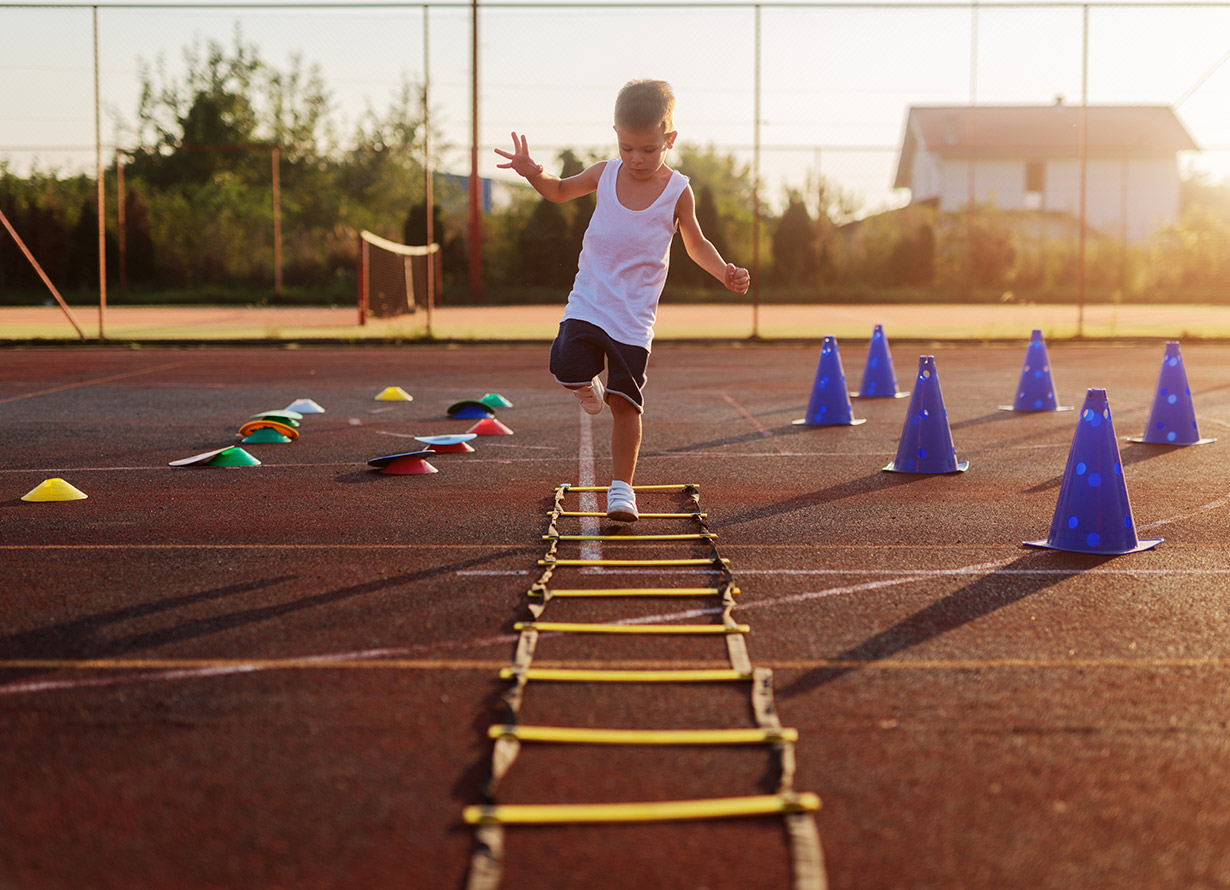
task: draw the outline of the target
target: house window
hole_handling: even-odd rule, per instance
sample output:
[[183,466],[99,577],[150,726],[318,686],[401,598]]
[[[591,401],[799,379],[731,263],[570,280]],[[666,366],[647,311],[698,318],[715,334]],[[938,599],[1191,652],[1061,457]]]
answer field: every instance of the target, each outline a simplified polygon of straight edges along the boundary
[[1026,162],[1025,171],[1024,208],[1032,210],[1042,209],[1043,204],[1043,197],[1045,182],[1045,164],[1040,161]]

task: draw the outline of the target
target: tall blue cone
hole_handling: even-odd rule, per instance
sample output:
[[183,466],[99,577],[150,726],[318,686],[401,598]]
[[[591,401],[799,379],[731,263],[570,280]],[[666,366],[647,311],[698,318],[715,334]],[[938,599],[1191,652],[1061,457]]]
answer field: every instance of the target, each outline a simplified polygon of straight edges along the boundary
[[969,468],[969,461],[957,461],[933,355],[920,356],[917,377],[900,437],[896,459],[883,469],[887,472],[934,474],[963,472]]
[[1151,412],[1143,437],[1128,439],[1133,442],[1181,446],[1213,443],[1214,438],[1201,438],[1198,431],[1191,395],[1184,364],[1177,341],[1168,341],[1166,345]]
[[861,398],[903,398],[908,396],[909,392],[898,391],[896,378],[888,342],[881,324],[875,324],[869,346],[859,390],[850,395]]
[[1048,537],[1045,541],[1027,541],[1025,545],[1080,553],[1116,555],[1140,551],[1156,546],[1162,539],[1139,540],[1136,533],[1108,402],[1105,389],[1089,388],[1080,412]]
[[805,417],[794,421],[794,424],[819,426],[842,425],[850,426],[865,423],[865,419],[854,418],[836,338],[830,335],[824,337],[814,383]]
[[1001,410],[1024,412],[1059,411],[1072,410],[1070,406],[1058,406],[1045,343],[1041,330],[1034,328],[1026,353],[1014,402],[1011,406],[1000,406]]

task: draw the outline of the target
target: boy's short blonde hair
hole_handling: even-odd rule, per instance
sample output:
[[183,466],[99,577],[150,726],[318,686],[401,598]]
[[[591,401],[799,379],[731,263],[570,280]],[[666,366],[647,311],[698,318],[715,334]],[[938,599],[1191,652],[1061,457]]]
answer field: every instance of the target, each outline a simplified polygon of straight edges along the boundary
[[620,91],[617,97],[614,116],[616,125],[633,130],[649,130],[660,129],[664,133],[673,131],[674,96],[669,84],[663,80],[631,80]]

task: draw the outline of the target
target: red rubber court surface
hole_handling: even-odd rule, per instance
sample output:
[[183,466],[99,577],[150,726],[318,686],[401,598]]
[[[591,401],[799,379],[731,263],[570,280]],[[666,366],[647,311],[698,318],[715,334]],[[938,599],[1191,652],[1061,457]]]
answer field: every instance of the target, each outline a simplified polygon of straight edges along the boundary
[[[509,662],[556,484],[609,473],[609,413],[589,420],[547,375],[545,346],[509,348],[32,349],[0,351],[0,888],[462,888],[474,842],[461,810],[480,802]],[[795,427],[811,392],[819,348],[661,346],[652,356],[639,483],[694,482],[735,577],[753,665],[770,668],[781,722],[798,730],[796,788],[823,798],[817,821],[833,888],[1206,888],[1230,886],[1230,559],[1225,542],[1230,435],[1230,347],[1194,344],[1183,351],[1201,433],[1220,442],[1176,449],[1122,442],[1145,429],[1164,345],[1049,347],[1060,403],[1079,406],[1087,387],[1107,388],[1139,536],[1166,538],[1155,550],[1110,559],[1023,548],[1021,540],[1046,538],[1078,413],[1009,414],[1027,341],[1016,347],[892,346],[900,388],[911,388],[919,354],[934,354],[955,447],[971,470],[947,477],[881,473],[895,454],[909,400],[854,401],[861,427]],[[504,887],[789,887],[789,860],[779,817],[703,823],[508,829]],[[525,747],[499,792],[501,803],[655,800],[771,793],[776,778],[762,749]],[[747,691],[727,685],[530,684],[520,717],[527,723],[598,727],[748,727]],[[543,637],[533,665],[727,667],[721,640],[587,638]],[[418,448],[412,437],[465,431],[445,408],[496,390],[515,402],[498,416],[516,435],[478,438],[475,453],[439,455],[436,475],[388,476],[368,469],[369,458]],[[294,444],[247,446],[261,467],[169,468],[169,462],[232,443],[239,423],[306,396],[328,412],[306,416]],[[560,621],[617,620],[628,605],[553,600],[546,617]],[[20,496],[55,476],[89,495],[71,503],[25,503]],[[610,570],[602,583],[690,585],[696,577]],[[848,384],[857,387],[867,341],[841,344]],[[672,599],[634,607],[671,621],[699,604]],[[641,511],[679,507],[680,495],[641,494]],[[374,401],[385,386],[402,386],[413,402]]]

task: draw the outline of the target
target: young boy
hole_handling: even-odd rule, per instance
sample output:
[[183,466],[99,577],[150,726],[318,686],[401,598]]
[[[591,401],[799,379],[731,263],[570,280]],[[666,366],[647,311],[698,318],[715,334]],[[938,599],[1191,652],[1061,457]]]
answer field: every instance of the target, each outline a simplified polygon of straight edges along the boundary
[[[665,164],[666,154],[678,137],[673,125],[674,96],[667,82],[638,79],[625,85],[618,95],[613,116],[620,158],[597,163],[579,174],[563,179],[547,174],[530,156],[525,136],[512,133],[513,152],[495,151],[509,162],[496,166],[518,172],[546,199],[559,204],[597,191],[595,209],[584,237],[575,280],[557,336],[551,348],[550,369],[558,382],[574,393],[587,413],[596,415],[609,403],[613,419],[612,446],[613,473],[607,496],[607,518],[625,523],[639,518],[632,485],[641,441],[642,395],[658,302],[666,279],[671,241],[677,227],[690,258],[734,292],[746,294],[750,281],[748,271],[725,261],[700,229],[695,213],[695,199],[687,178]],[[605,364],[608,373],[605,387],[599,378]]]

